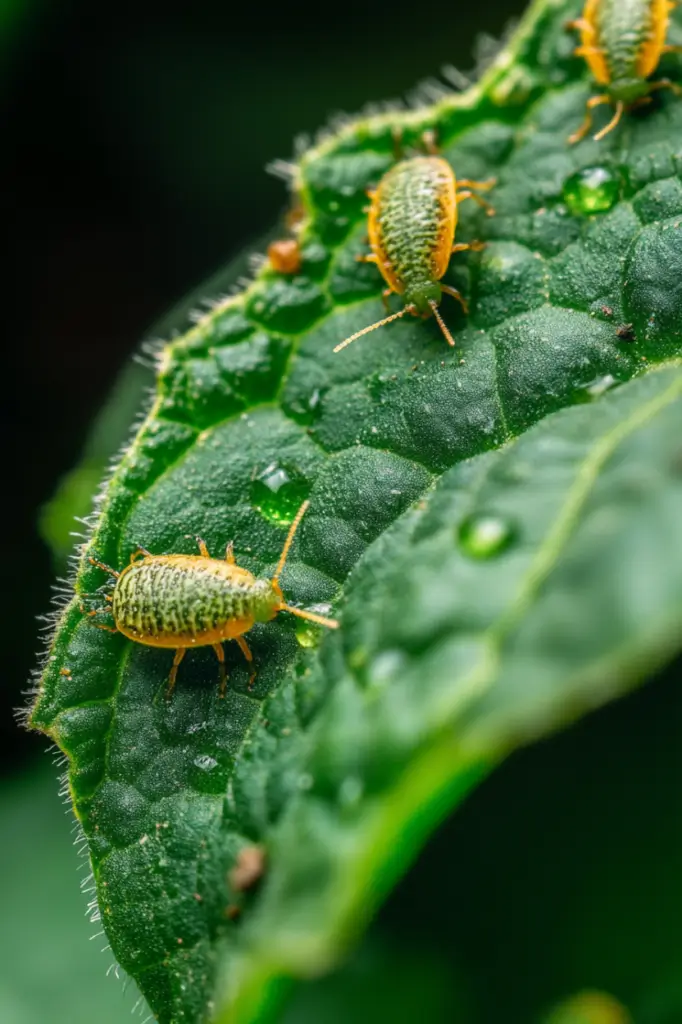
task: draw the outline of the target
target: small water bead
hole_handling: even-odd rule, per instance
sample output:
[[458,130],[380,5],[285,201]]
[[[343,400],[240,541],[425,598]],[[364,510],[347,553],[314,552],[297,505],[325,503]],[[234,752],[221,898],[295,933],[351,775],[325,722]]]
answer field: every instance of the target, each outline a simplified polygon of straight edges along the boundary
[[607,167],[597,166],[582,169],[568,178],[565,182],[563,188],[563,199],[572,213],[577,216],[587,215],[606,212],[612,208],[618,200],[620,191],[620,180],[616,173]]
[[358,804],[362,797],[364,789],[364,785],[362,780],[359,776],[351,775],[345,778],[339,787],[338,795],[339,803],[345,807],[352,807]]
[[[312,622],[298,619],[296,627],[296,637],[300,646],[304,648],[312,648],[318,645],[324,631],[323,627]],[[331,605],[328,603],[321,603],[308,606],[304,609],[306,610],[329,618],[331,611]]]
[[544,1024],[633,1024],[632,1017],[623,1005],[608,993],[597,991],[584,991],[570,998],[555,1008],[545,1020]]
[[516,533],[514,526],[510,521],[500,516],[484,514],[477,514],[469,517],[462,522],[457,531],[457,539],[464,552],[472,558],[485,559],[497,556],[509,547],[515,537]]
[[192,759],[189,778],[190,783],[194,789],[201,792],[215,794],[224,792],[228,775],[228,766],[209,754],[201,754]]
[[200,755],[194,759],[193,764],[202,771],[209,772],[213,771],[218,765],[218,761],[209,755]]
[[606,392],[618,386],[621,382],[611,374],[597,376],[595,379],[580,387],[577,392],[577,397],[585,401],[590,401],[599,397]]
[[254,506],[270,522],[280,525],[290,525],[303,502],[308,497],[311,487],[309,481],[296,469],[284,464],[272,463],[253,480],[251,487],[251,499]]

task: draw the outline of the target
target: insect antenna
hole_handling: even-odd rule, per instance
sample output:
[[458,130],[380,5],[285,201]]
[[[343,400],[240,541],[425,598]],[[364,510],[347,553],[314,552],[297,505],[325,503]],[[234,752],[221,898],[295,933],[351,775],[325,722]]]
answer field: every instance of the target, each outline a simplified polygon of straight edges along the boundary
[[407,306],[398,312],[388,316],[361,330],[353,334],[338,345],[333,349],[333,353],[337,353],[357,339],[403,316],[408,312],[411,312],[411,307]]
[[[274,575],[272,579],[273,584],[277,584],[284,567],[297,530],[304,515],[310,504],[307,499],[301,505],[291,525]],[[332,628],[337,628],[338,621],[282,603],[279,608],[304,619]]]
[[622,101],[618,101],[616,105],[616,110],[611,120],[606,126],[593,136],[594,141],[599,141],[606,135],[612,131],[618,124],[624,111],[624,105]]
[[284,603],[280,605],[280,609],[288,612],[296,616],[333,629],[338,628],[338,621],[334,619],[328,618],[318,614],[299,609]]
[[448,344],[453,347],[455,346],[455,342],[451,335],[449,330],[445,324],[438,308],[437,304],[434,300],[430,300],[429,304],[444,336]]
[[277,583],[283,570],[292,544],[296,533],[302,519],[310,504],[308,500],[305,500],[299,509],[291,525],[280,556],[272,581],[273,583]]

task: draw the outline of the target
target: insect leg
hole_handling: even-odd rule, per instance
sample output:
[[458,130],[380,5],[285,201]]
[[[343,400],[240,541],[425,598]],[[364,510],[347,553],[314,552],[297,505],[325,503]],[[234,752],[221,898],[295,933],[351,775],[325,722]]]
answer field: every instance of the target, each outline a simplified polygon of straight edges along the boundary
[[168,680],[166,692],[166,699],[170,699],[172,695],[175,686],[178,668],[186,652],[186,648],[177,648],[175,654]]
[[235,558],[233,550],[234,544],[232,540],[226,545],[225,560],[228,564],[235,564]]
[[459,291],[455,288],[449,285],[441,284],[442,291],[444,291],[459,302],[465,314],[468,314],[469,310],[468,304]]
[[486,210],[488,216],[493,216],[495,212],[494,208],[475,191],[467,188],[457,192],[455,197],[457,202],[460,202],[466,199],[472,199],[481,207]]
[[564,29],[568,31],[574,30],[579,31],[592,29],[590,24],[585,18],[577,18],[579,19],[570,20],[564,23]]
[[599,141],[616,127],[622,116],[624,109],[624,105],[620,100],[616,105],[616,110],[612,118],[606,126],[593,136],[594,141]]
[[390,306],[388,300],[392,293],[392,288],[388,287],[382,291],[382,301],[387,314],[390,310]]
[[144,557],[151,557],[151,552],[141,546],[138,546],[135,551],[131,553],[130,559],[130,563],[133,564],[138,560],[140,555]]
[[[79,607],[80,611],[83,616],[91,619],[100,614],[111,614],[111,609],[106,607],[87,610],[84,602],[82,598],[94,596],[95,595],[83,594],[79,602]],[[118,632],[117,628],[94,622],[91,624],[100,629],[114,633]],[[109,595],[104,595],[104,599],[109,602],[113,602],[113,597]]]
[[378,262],[377,256],[373,253],[365,255],[366,254],[358,254],[355,258],[357,262],[366,263],[372,263],[377,264]]
[[486,243],[477,240],[473,240],[469,243],[455,243],[450,251],[453,253],[470,250],[471,251],[481,251],[486,247]]
[[205,541],[201,537],[197,536],[196,539],[201,555],[206,558],[211,558]]
[[573,52],[575,56],[580,56],[603,55],[605,52],[604,48],[585,45],[581,45],[576,47]]
[[99,568],[117,578],[119,577],[120,573],[109,566],[91,557],[88,560],[92,565]]
[[[252,667],[253,659],[252,653],[246,641],[240,635],[235,638],[246,660],[250,667]],[[252,668],[249,679],[249,690],[252,686],[256,677],[256,671]]]
[[397,161],[403,158],[403,130],[401,126],[393,126],[391,129],[391,134],[393,146],[394,157]]
[[436,140],[436,132],[432,129],[427,129],[422,133],[421,140],[425,152],[430,155],[436,155],[440,152]]
[[[80,606],[80,612],[86,617],[91,619],[99,614],[110,614],[109,608],[95,609],[87,611],[84,605],[81,601]],[[102,623],[92,622],[92,625],[96,628],[113,633],[119,632],[117,628],[106,625]]]
[[572,134],[568,139],[569,144],[575,144],[584,138],[588,133],[592,126],[592,116],[591,112],[595,106],[612,102],[611,97],[607,94],[600,94],[590,98],[586,104],[587,110],[585,118],[582,124],[577,131]]
[[497,183],[497,179],[493,177],[482,181],[477,181],[469,179],[459,179],[457,183],[458,185],[476,191],[487,191],[493,188]]
[[219,662],[220,684],[220,697],[224,699],[226,692],[227,680],[225,666],[225,657],[223,647],[221,643],[216,643],[212,645]]
[[[661,79],[661,80],[651,83],[649,87],[649,93],[663,89],[669,89],[679,96],[682,95],[682,87],[676,83],[673,82],[668,79]],[[682,47],[672,47],[675,51],[682,52]]]

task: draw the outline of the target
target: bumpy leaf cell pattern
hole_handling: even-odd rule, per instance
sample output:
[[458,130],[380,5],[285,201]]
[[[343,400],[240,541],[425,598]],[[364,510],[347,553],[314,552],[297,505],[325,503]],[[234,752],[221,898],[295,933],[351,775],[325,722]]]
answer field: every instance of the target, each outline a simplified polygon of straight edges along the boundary
[[[663,97],[601,143],[565,144],[582,113],[589,86],[561,28],[567,11],[552,9],[517,53],[517,79],[527,85],[502,103],[490,89],[472,107],[447,101],[423,115],[363,121],[304,156],[301,166],[302,198],[309,220],[302,238],[302,271],[291,279],[264,269],[247,292],[221,305],[165,349],[156,402],[109,485],[87,553],[120,568],[139,544],[154,552],[195,552],[199,534],[218,557],[232,538],[240,564],[257,573],[272,573],[287,525],[287,486],[312,502],[281,584],[289,600],[308,606],[333,602],[360,561],[338,609],[348,628],[303,646],[285,615],[249,634],[258,673],[253,690],[236,645],[226,645],[230,692],[219,701],[214,652],[195,650],[184,660],[173,701],[160,700],[172,656],[93,628],[74,600],[63,612],[32,718],[68,755],[71,796],[88,840],[103,923],[116,958],[136,980],[160,1021],[201,1021],[211,1012],[219,950],[239,946],[256,896],[230,893],[227,876],[241,846],[269,841],[278,825],[282,847],[321,846],[329,851],[367,802],[394,785],[408,757],[439,729],[458,702],[445,681],[474,657],[483,620],[459,607],[461,637],[442,647],[448,599],[436,588],[432,604],[408,615],[414,583],[406,577],[422,517],[444,507],[454,528],[472,514],[455,496],[486,470],[493,452],[554,410],[584,403],[682,352],[682,149],[682,103]],[[434,321],[402,320],[334,355],[334,344],[382,315],[380,275],[355,259],[366,248],[365,191],[392,165],[396,122],[408,147],[431,127],[459,177],[497,176],[494,219],[462,206],[457,240],[485,239],[481,255],[455,256],[445,279],[471,298],[470,317],[446,299],[441,308],[458,346],[449,352]],[[424,658],[419,684],[434,680],[418,701],[381,700],[382,716],[362,717],[349,693],[382,692],[416,653]],[[77,588],[91,606],[103,603],[103,574],[83,562]],[[319,710],[333,698],[334,728],[315,732]],[[504,548],[513,550],[513,530],[497,526]],[[270,505],[253,498],[274,478]],[[299,860],[311,872],[325,869],[312,855]],[[236,900],[245,906],[241,922],[226,912]],[[464,529],[473,544],[476,523]]]

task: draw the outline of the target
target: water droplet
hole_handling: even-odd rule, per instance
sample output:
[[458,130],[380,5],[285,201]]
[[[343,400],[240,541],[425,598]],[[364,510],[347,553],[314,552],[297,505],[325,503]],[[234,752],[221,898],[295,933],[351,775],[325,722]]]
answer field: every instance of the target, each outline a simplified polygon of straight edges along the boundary
[[254,505],[269,522],[288,526],[293,520],[299,508],[310,492],[310,483],[297,469],[278,463],[272,463],[253,480],[251,487],[251,499]]
[[327,389],[314,388],[311,392],[294,396],[289,402],[287,407],[287,411],[296,421],[302,425],[309,426],[319,419],[322,413],[324,397]]
[[576,396],[578,400],[589,401],[599,397],[606,392],[618,386],[621,382],[615,378],[612,374],[605,374],[597,377],[577,389]]
[[592,991],[587,990],[576,995],[555,1007],[546,1019],[544,1024],[632,1024],[632,1019],[625,1007],[610,994],[596,990]]
[[[323,627],[315,623],[301,619],[297,619],[296,632],[296,637],[301,647],[310,648],[317,646],[324,631]],[[331,605],[328,603],[320,603],[305,607],[305,610],[328,617],[331,611]]]
[[406,665],[405,655],[400,650],[391,649],[382,652],[373,659],[368,672],[370,686],[381,688],[398,676],[404,673]]
[[339,788],[338,797],[340,804],[346,807],[351,807],[358,803],[362,796],[364,788],[362,780],[357,776],[349,776],[344,779]]
[[613,171],[605,167],[597,166],[582,169],[568,178],[565,182],[563,188],[563,198],[571,212],[578,216],[605,212],[611,209],[618,200],[620,189],[620,181],[618,177]]
[[506,549],[514,539],[515,531],[511,523],[502,517],[494,515],[478,514],[469,517],[460,524],[457,532],[458,540],[465,553],[471,557],[479,559],[484,559],[496,556]]
[[218,761],[209,755],[200,755],[194,759],[193,764],[202,771],[209,772],[213,771],[218,765]]

